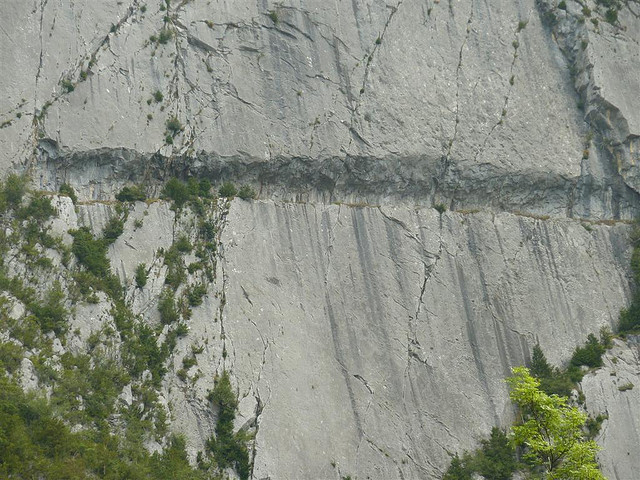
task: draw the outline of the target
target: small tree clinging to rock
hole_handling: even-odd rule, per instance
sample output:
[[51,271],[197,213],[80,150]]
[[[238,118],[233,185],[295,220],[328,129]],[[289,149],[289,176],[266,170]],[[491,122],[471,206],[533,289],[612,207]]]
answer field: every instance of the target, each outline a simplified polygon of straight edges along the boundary
[[600,447],[592,440],[585,440],[582,428],[588,416],[576,407],[568,405],[567,398],[554,395],[549,395],[540,389],[540,381],[532,376],[526,367],[516,367],[512,369],[513,375],[507,379],[510,390],[510,398],[519,408],[523,422],[512,427],[513,440],[516,445],[525,447],[525,459],[542,469],[545,478],[551,480],[569,479],[576,480],[606,480],[598,468],[595,456]]

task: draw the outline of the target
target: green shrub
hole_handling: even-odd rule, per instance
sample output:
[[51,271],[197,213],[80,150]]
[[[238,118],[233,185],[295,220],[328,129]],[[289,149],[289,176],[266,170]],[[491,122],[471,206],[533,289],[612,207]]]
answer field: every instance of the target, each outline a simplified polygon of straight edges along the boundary
[[618,331],[623,334],[637,331],[640,327],[640,292],[636,292],[633,297],[631,304],[628,308],[623,308],[620,313]]
[[79,229],[69,231],[73,238],[72,251],[76,256],[80,264],[86,268],[92,274],[99,278],[108,276],[110,273],[110,265],[107,256],[107,246],[104,241],[95,239],[90,231],[86,226]]
[[190,196],[186,185],[182,182],[176,178],[171,178],[165,185],[163,191],[163,195],[173,200],[175,208],[180,208],[189,200]]
[[589,439],[593,439],[597,436],[601,429],[601,426],[604,420],[608,419],[608,414],[599,414],[595,417],[588,417],[585,423],[588,432],[587,437]]
[[182,234],[179,238],[174,244],[175,245],[171,246],[176,248],[178,252],[185,254],[183,253],[188,253],[192,251],[193,247],[186,236]]
[[114,243],[117,239],[124,231],[124,221],[115,216],[109,219],[103,230],[102,234],[104,242],[107,245]]
[[531,365],[530,370],[531,374],[539,378],[546,378],[551,376],[553,372],[553,368],[548,362],[539,344],[536,344],[533,348]]
[[4,203],[10,208],[16,209],[21,205],[23,196],[26,192],[27,177],[19,176],[15,174],[11,174],[7,178],[0,192],[0,203]]
[[68,79],[63,79],[61,83],[62,86],[64,91],[67,93],[73,92],[75,88],[74,84]]
[[59,193],[62,195],[68,196],[72,201],[74,205],[76,204],[78,200],[77,196],[73,187],[66,183],[64,183],[60,185],[59,189]]
[[254,189],[249,185],[244,184],[240,189],[238,193],[238,197],[244,200],[252,199],[256,198],[257,195]]
[[191,367],[196,365],[197,363],[195,356],[185,356],[183,359],[182,364],[184,369],[189,370]]
[[446,204],[442,203],[436,203],[434,206],[434,208],[439,212],[437,213],[443,214],[445,211],[446,213],[447,208]]
[[540,388],[549,395],[554,394],[561,396],[570,396],[572,391],[576,388],[576,383],[580,381],[582,377],[582,373],[579,368],[571,366],[567,371],[563,371],[549,364],[538,343],[533,349],[531,367],[531,374],[539,379],[540,383]]
[[472,480],[473,473],[471,469],[464,464],[466,463],[462,461],[457,454],[452,458],[451,464],[443,476],[443,480]]
[[174,136],[178,134],[182,129],[182,125],[176,116],[172,117],[166,121],[166,125],[168,132],[169,132]]
[[153,94],[153,96],[154,100],[158,103],[162,102],[164,97],[163,96],[162,92],[160,90],[156,90]]
[[611,8],[606,11],[605,16],[605,20],[609,23],[613,25],[613,24],[617,23],[618,19],[618,12],[615,8]]
[[567,8],[566,2],[563,0],[558,3],[558,8],[564,10],[568,9]]
[[212,186],[210,181],[206,178],[202,178],[199,182],[198,189],[198,193],[200,197],[205,198],[211,198],[211,190]]
[[605,349],[609,349],[613,347],[613,334],[611,330],[608,326],[605,325],[600,328],[599,334],[600,332],[600,343]]
[[165,28],[160,31],[160,32],[157,38],[158,43],[163,44],[167,44],[169,41],[173,36],[173,32],[170,30],[166,28]]
[[510,480],[513,474],[517,469],[517,463],[514,448],[504,431],[497,427],[493,427],[489,439],[481,441],[481,448],[476,457],[474,462],[476,472],[488,479],[497,480]]
[[160,315],[160,319],[163,324],[171,324],[177,321],[179,317],[179,315],[175,305],[175,299],[173,291],[171,289],[165,288],[162,292],[159,299],[158,308]]
[[116,200],[123,202],[146,201],[146,195],[144,189],[141,185],[134,185],[132,186],[127,186],[123,187],[121,191],[116,195]]
[[40,195],[36,195],[31,200],[28,205],[19,209],[17,213],[17,217],[22,220],[28,219],[37,221],[38,222],[42,222],[57,214],[56,209],[52,206],[50,198]]
[[169,267],[165,279],[165,284],[169,285],[176,288],[186,280],[186,276],[184,263],[182,259],[181,254],[176,244],[174,244],[165,254],[164,259],[164,263]]
[[238,193],[237,189],[233,183],[229,182],[225,182],[219,189],[219,196],[228,198],[233,197]]
[[602,356],[606,350],[600,343],[594,334],[589,334],[585,346],[576,348],[571,359],[570,364],[575,367],[579,367],[583,365],[593,368],[602,366]]
[[135,274],[135,278],[136,284],[138,288],[142,288],[146,285],[147,281],[147,277],[146,264],[144,263],[140,263],[136,268]]
[[187,294],[189,305],[193,307],[200,306],[203,302],[203,298],[206,293],[206,286],[203,284],[198,284],[189,289]]
[[59,281],[56,280],[43,302],[38,302],[28,305],[30,310],[34,313],[41,329],[45,333],[51,331],[59,335],[65,332],[68,328],[67,321],[68,312],[64,306],[65,296]]
[[230,467],[234,468],[240,480],[248,480],[250,472],[249,454],[246,444],[248,438],[244,432],[233,433],[234,420],[238,403],[237,398],[231,388],[228,372],[224,371],[222,375],[216,382],[213,390],[209,393],[208,398],[217,409],[217,418],[214,437],[208,438],[207,447],[212,454],[218,467],[222,470]]
[[0,342],[0,371],[3,369],[9,373],[12,374],[20,367],[24,354],[23,348],[17,344],[12,342]]

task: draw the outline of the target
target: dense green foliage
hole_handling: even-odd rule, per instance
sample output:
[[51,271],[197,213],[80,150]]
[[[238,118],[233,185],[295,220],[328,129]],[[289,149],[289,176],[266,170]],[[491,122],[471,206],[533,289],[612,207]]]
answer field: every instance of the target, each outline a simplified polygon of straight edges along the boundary
[[587,341],[584,347],[577,347],[572,356],[570,364],[575,367],[579,367],[583,365],[594,368],[602,366],[602,356],[606,349],[593,334],[589,334]]
[[442,480],[472,480],[473,471],[461,460],[457,454],[453,458],[449,468],[445,473]]
[[442,480],[471,480],[474,474],[478,474],[488,479],[497,480],[507,480],[511,479],[512,475],[519,467],[514,448],[505,432],[499,428],[494,427],[489,438],[481,441],[481,447],[473,453],[465,453],[461,460],[457,455],[453,458],[450,466]]
[[238,192],[238,191],[234,184],[230,182],[226,182],[222,184],[222,185],[219,189],[219,195],[222,197],[234,197]]
[[[121,235],[129,206],[117,203],[114,216],[107,222],[101,235],[95,236],[86,226],[70,232],[74,241],[70,248],[59,238],[51,236],[46,221],[57,213],[48,194],[28,191],[24,177],[12,176],[0,184],[0,293],[5,292],[25,305],[25,313],[16,319],[7,314],[12,302],[0,294],[0,331],[10,339],[0,343],[0,478],[82,479],[86,478],[129,479],[169,479],[224,478],[223,468],[234,467],[244,479],[248,477],[249,466],[245,432],[233,434],[233,421],[224,423],[230,416],[228,409],[222,408],[221,423],[205,461],[197,471],[189,467],[182,438],[167,436],[167,412],[158,395],[168,362],[179,338],[189,332],[183,320],[190,314],[190,308],[201,304],[209,282],[214,278],[217,225],[211,207],[215,206],[210,181],[190,179],[187,183],[178,182],[178,200],[184,194],[182,206],[188,203],[196,217],[189,236],[179,237],[165,255],[169,268],[168,287],[159,302],[163,325],[151,326],[133,313],[117,276],[113,274],[107,254],[109,245]],[[99,327],[86,336],[82,328],[70,329],[77,301],[111,304],[110,319],[103,315]],[[48,392],[49,400],[23,394],[12,375],[19,374],[24,357],[29,359],[37,376],[38,387]],[[118,194],[120,201],[141,200],[144,193],[140,187],[129,187]],[[11,261],[25,264],[25,270],[16,275],[4,262],[9,250],[16,252]],[[163,454],[150,455],[144,446],[149,439],[165,445]],[[70,353],[68,340],[87,342],[87,353]],[[148,271],[142,263],[136,270],[136,286],[146,285]],[[195,278],[187,277],[183,255],[194,251],[197,261],[190,263],[189,271]],[[181,361],[185,371],[196,364],[196,350]],[[62,185],[61,192],[76,201],[73,188]],[[118,398],[127,390],[126,403]],[[78,263],[70,262],[73,253]]]
[[34,302],[29,304],[29,307],[35,316],[40,326],[41,330],[45,333],[51,331],[59,335],[65,332],[67,328],[67,318],[68,312],[64,305],[65,295],[62,289],[59,281],[54,281],[52,287],[43,302]]
[[163,454],[149,454],[144,448],[100,430],[88,430],[72,433],[64,422],[55,416],[53,407],[44,399],[33,394],[25,394],[16,383],[0,372],[0,478],[27,479],[41,478],[49,480],[83,480],[89,478],[99,478],[111,480],[128,479],[189,480],[211,478],[204,473],[191,468],[187,460],[184,439],[174,436]]
[[146,195],[144,189],[141,185],[135,185],[133,186],[127,186],[123,187],[121,191],[116,195],[116,200],[123,202],[146,201]]
[[248,480],[250,472],[249,454],[246,445],[248,438],[246,432],[240,431],[234,434],[233,429],[237,405],[237,398],[232,389],[228,373],[225,371],[217,380],[214,388],[209,395],[209,399],[217,409],[218,416],[215,431],[215,436],[210,438],[207,442],[207,448],[212,455],[218,467],[222,469],[233,467],[241,480]]
[[65,195],[69,197],[74,205],[77,203],[78,199],[74,189],[69,185],[67,183],[63,183],[59,188],[59,192],[61,195]]
[[110,274],[110,265],[107,256],[107,244],[101,239],[95,239],[89,228],[85,227],[69,231],[73,238],[72,251],[76,256],[80,264],[85,267],[87,271],[98,277],[104,277]]
[[600,332],[601,340],[597,339],[595,335],[589,334],[584,346],[575,349],[567,369],[563,370],[549,364],[539,344],[533,347],[530,371],[540,382],[540,388],[549,395],[553,394],[570,397],[572,391],[577,388],[577,383],[581,381],[584,374],[580,367],[585,366],[596,368],[602,365],[602,356],[611,343],[612,334],[607,327],[603,327]]
[[23,197],[27,190],[26,187],[27,181],[26,177],[10,174],[4,182],[0,182],[0,213],[8,209],[16,209],[20,206]]
[[170,288],[165,288],[162,292],[159,301],[158,305],[158,309],[160,314],[160,319],[163,324],[171,324],[177,321],[179,317],[179,313],[176,308],[175,303],[175,298],[174,293]]
[[29,204],[17,210],[16,217],[21,220],[29,220],[41,223],[42,222],[57,214],[55,208],[52,206],[50,198],[40,195],[34,195]]
[[633,295],[631,303],[627,308],[621,309],[618,332],[623,334],[628,333],[632,333],[640,331],[640,245],[640,225],[637,221],[633,227],[630,237],[631,242],[633,247],[633,251],[631,261],[631,268],[633,275],[635,285],[633,287]]
[[595,456],[599,448],[594,441],[585,439],[583,429],[588,415],[577,408],[568,405],[566,397],[545,394],[540,388],[540,382],[524,367],[517,367],[512,369],[514,375],[506,379],[510,389],[510,398],[518,406],[522,420],[512,428],[514,444],[525,448],[524,459],[537,468],[541,469],[546,479],[605,480],[598,467]]
[[240,190],[238,192],[238,197],[244,200],[252,199],[256,198],[257,195],[254,189],[249,185],[246,184],[241,186]]
[[163,196],[170,199],[174,202],[174,208],[180,209],[189,201],[196,213],[201,212],[201,200],[211,198],[211,183],[206,179],[197,180],[191,176],[187,183],[181,181],[176,178],[171,178],[165,185],[163,192]]
[[109,219],[103,230],[103,242],[107,245],[114,243],[117,239],[124,231],[124,221],[116,216],[114,216]]
[[136,267],[135,276],[135,280],[137,288],[143,288],[147,283],[147,276],[148,278],[147,271],[145,263],[141,263]]

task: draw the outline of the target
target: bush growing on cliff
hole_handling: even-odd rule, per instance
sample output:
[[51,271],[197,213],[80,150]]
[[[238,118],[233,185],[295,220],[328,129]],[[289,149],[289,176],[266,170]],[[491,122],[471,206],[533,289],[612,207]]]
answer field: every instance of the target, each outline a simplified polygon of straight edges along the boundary
[[158,305],[158,308],[160,315],[161,322],[164,324],[171,324],[177,321],[179,317],[178,311],[175,305],[175,299],[173,291],[171,289],[165,288],[161,294]]
[[23,220],[33,220],[37,222],[42,222],[57,214],[56,209],[52,206],[50,198],[42,195],[34,195],[28,205],[21,208],[17,211],[16,218]]
[[163,191],[163,195],[173,200],[175,208],[180,208],[188,201],[190,197],[189,192],[186,185],[175,177],[169,180],[165,185]]
[[146,195],[144,189],[141,185],[135,185],[133,186],[126,186],[122,188],[120,192],[116,196],[116,200],[123,202],[146,201]]
[[632,287],[634,290],[631,303],[627,308],[623,308],[620,313],[618,329],[619,333],[624,334],[634,332],[640,330],[640,225],[637,220],[632,229],[630,236],[630,240],[633,247],[631,262],[631,269],[633,274],[634,284]]
[[21,205],[23,196],[26,192],[26,187],[27,181],[26,177],[12,174],[7,177],[4,183],[0,183],[0,212],[4,212],[7,208],[16,209]]
[[102,233],[103,239],[106,245],[109,245],[115,242],[119,236],[123,233],[124,229],[124,221],[116,216],[112,216],[109,220],[105,226]]
[[84,266],[88,271],[98,277],[106,277],[110,272],[110,265],[107,256],[107,245],[100,239],[95,239],[90,230],[86,227],[82,227],[76,230],[70,230],[69,232],[73,238],[72,251],[76,256],[80,264]]
[[230,198],[235,196],[238,192],[238,191],[234,184],[230,182],[226,182],[222,184],[222,185],[219,189],[219,193],[220,197]]
[[78,200],[77,196],[73,187],[66,183],[64,183],[60,185],[59,189],[59,193],[62,195],[68,196],[72,201],[74,205],[76,204]]
[[589,334],[585,346],[576,348],[571,359],[570,364],[575,367],[579,367],[584,365],[593,368],[602,366],[602,356],[606,349],[593,334]]
[[257,195],[254,189],[249,185],[245,184],[240,189],[238,193],[238,197],[244,200],[254,199]]
[[495,480],[508,480],[512,478],[513,473],[517,470],[519,466],[516,458],[515,451],[506,433],[501,429],[493,426],[489,439],[485,439],[481,441],[481,447],[472,454],[466,452],[461,460],[458,455],[453,457],[451,464],[444,476],[442,480],[471,480],[476,473],[488,479]]
[[513,375],[507,379],[510,391],[510,398],[519,408],[522,420],[512,428],[514,444],[525,448],[524,459],[543,471],[544,478],[598,480],[606,480],[598,468],[595,456],[599,448],[595,442],[584,438],[583,428],[588,416],[577,408],[568,405],[567,398],[547,394],[540,390],[540,382],[532,376],[526,367],[517,367],[512,369]]
[[104,431],[84,430],[74,433],[57,416],[50,401],[33,393],[25,394],[15,381],[9,379],[4,373],[0,371],[0,478],[39,478],[53,480],[80,480],[92,478],[118,479],[122,478],[160,480],[174,479],[187,480],[203,480],[208,477],[206,473],[193,469],[187,461],[184,440],[173,436],[164,452],[151,455],[136,439],[115,437]]
[[146,265],[145,263],[141,263],[136,267],[135,276],[136,285],[138,288],[142,288],[146,285],[147,281],[147,276]]
[[215,431],[215,436],[210,437],[207,442],[207,448],[212,455],[218,467],[222,470],[229,467],[233,467],[241,480],[248,480],[250,472],[249,454],[246,444],[248,437],[242,430],[234,434],[233,429],[236,410],[238,404],[236,396],[232,390],[228,372],[224,371],[221,377],[217,379],[213,390],[209,393],[208,398],[217,409],[217,419]]

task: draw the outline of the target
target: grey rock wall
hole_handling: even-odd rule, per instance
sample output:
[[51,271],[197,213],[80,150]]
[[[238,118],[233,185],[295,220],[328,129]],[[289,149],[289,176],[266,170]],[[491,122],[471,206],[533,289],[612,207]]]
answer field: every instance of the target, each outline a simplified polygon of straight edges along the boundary
[[[254,474],[256,478],[334,478],[334,461],[341,474],[361,478],[439,478],[453,453],[472,448],[493,425],[508,426],[514,417],[504,382],[510,367],[528,362],[531,347],[539,341],[551,361],[560,365],[589,333],[616,322],[619,308],[627,303],[627,227],[596,226],[590,233],[578,222],[563,220],[544,221],[506,214],[440,214],[431,209],[374,208],[238,202],[233,202],[223,235],[222,263],[226,280],[226,304],[222,317],[230,355],[228,359],[246,403],[260,405]],[[614,440],[601,453],[607,466],[621,461],[630,469],[637,468],[635,457],[622,457]],[[619,421],[634,415],[631,403],[615,412]],[[611,479],[626,478],[608,470]]]
[[[562,366],[576,345],[604,325],[612,327],[629,296],[627,224],[590,224],[568,219],[544,219],[510,214],[446,212],[440,215],[435,209],[235,201],[219,210],[220,241],[215,276],[202,305],[193,308],[187,336],[178,340],[161,392],[161,402],[169,408],[170,430],[186,434],[189,454],[193,459],[215,427],[215,417],[206,398],[216,373],[229,370],[240,400],[237,427],[256,431],[253,478],[301,479],[306,478],[440,478],[453,454],[474,448],[494,425],[508,426],[515,416],[504,382],[511,366],[528,363],[532,346],[539,341],[551,362]],[[177,217],[164,201],[149,204],[137,203],[128,216],[124,234],[109,248],[112,267],[127,287],[127,298],[134,311],[151,324],[159,323],[157,304],[166,273],[159,251],[181,235],[190,236],[197,224],[187,211]],[[637,438],[635,389],[619,392],[619,385],[638,382],[635,347],[618,342],[607,358],[606,367],[585,377],[583,385],[590,413],[609,413],[599,440],[603,448],[599,458],[609,479],[622,480],[639,467],[637,455],[630,454]],[[53,234],[84,224],[99,232],[114,208],[102,204],[82,205],[75,212],[68,199],[60,198]],[[100,304],[77,307],[69,330],[81,332],[66,347],[78,352],[91,333],[110,323],[109,306],[102,297]],[[194,346],[203,348],[186,381],[175,375]],[[144,289],[135,288],[134,273],[137,264],[146,263],[150,278]]]
[[[174,1],[164,12],[159,1],[6,1],[0,7],[0,173],[27,171],[36,187],[53,192],[66,181],[86,200],[109,199],[125,184],[144,183],[154,195],[169,176],[196,176],[253,184],[263,202],[232,201],[230,213],[217,219],[223,226],[216,276],[203,305],[194,309],[188,337],[179,341],[160,398],[173,411],[172,428],[186,434],[192,458],[216,425],[205,398],[215,373],[229,368],[241,398],[238,425],[256,429],[253,478],[439,478],[454,453],[473,448],[493,425],[508,425],[514,417],[503,380],[511,366],[527,362],[531,346],[539,341],[552,363],[562,364],[586,335],[614,322],[629,296],[627,225],[583,224],[575,219],[630,219],[638,207],[640,6],[636,0],[625,1],[613,26],[604,20],[605,10],[592,2],[567,1],[566,11],[544,0],[446,2],[407,0]],[[193,217],[179,217],[161,202],[136,205],[110,254],[113,269],[129,286],[127,301],[150,323],[158,322],[157,300],[167,274],[157,250],[194,229]],[[604,448],[600,458],[609,479],[628,480],[638,469],[637,389],[618,391],[620,379],[637,384],[637,351],[618,344],[606,367],[583,381],[590,411],[610,413],[599,440]],[[53,230],[70,243],[66,230],[85,224],[99,233],[114,207],[97,203],[73,207],[61,197]],[[68,348],[82,349],[82,340],[111,319],[103,298],[98,305],[77,309],[74,321],[81,339]],[[187,386],[174,375],[193,344],[204,346],[197,379]],[[133,289],[134,269],[143,261],[150,271],[146,289]],[[450,207],[442,216],[429,207],[436,202]],[[182,128],[168,132],[167,121],[175,116]],[[450,211],[481,208],[476,214]]]
[[[169,175],[195,174],[253,182],[264,197],[354,201],[392,204],[402,201],[425,203],[443,202],[457,208],[478,206],[570,216],[631,218],[637,202],[638,108],[638,4],[631,0],[621,9],[616,26],[603,21],[604,9],[589,1],[593,14],[585,19],[578,2],[569,1],[566,12],[548,2],[531,0],[438,2],[407,0],[247,2],[174,1],[168,10],[160,10],[161,2],[26,2],[12,0],[3,4],[2,86],[0,144],[1,168],[27,168],[37,185],[52,191],[65,181],[76,186],[84,198],[109,198],[125,182],[156,182]],[[183,130],[168,133],[166,121],[175,116]],[[159,103],[152,96],[157,91],[164,97]]]

